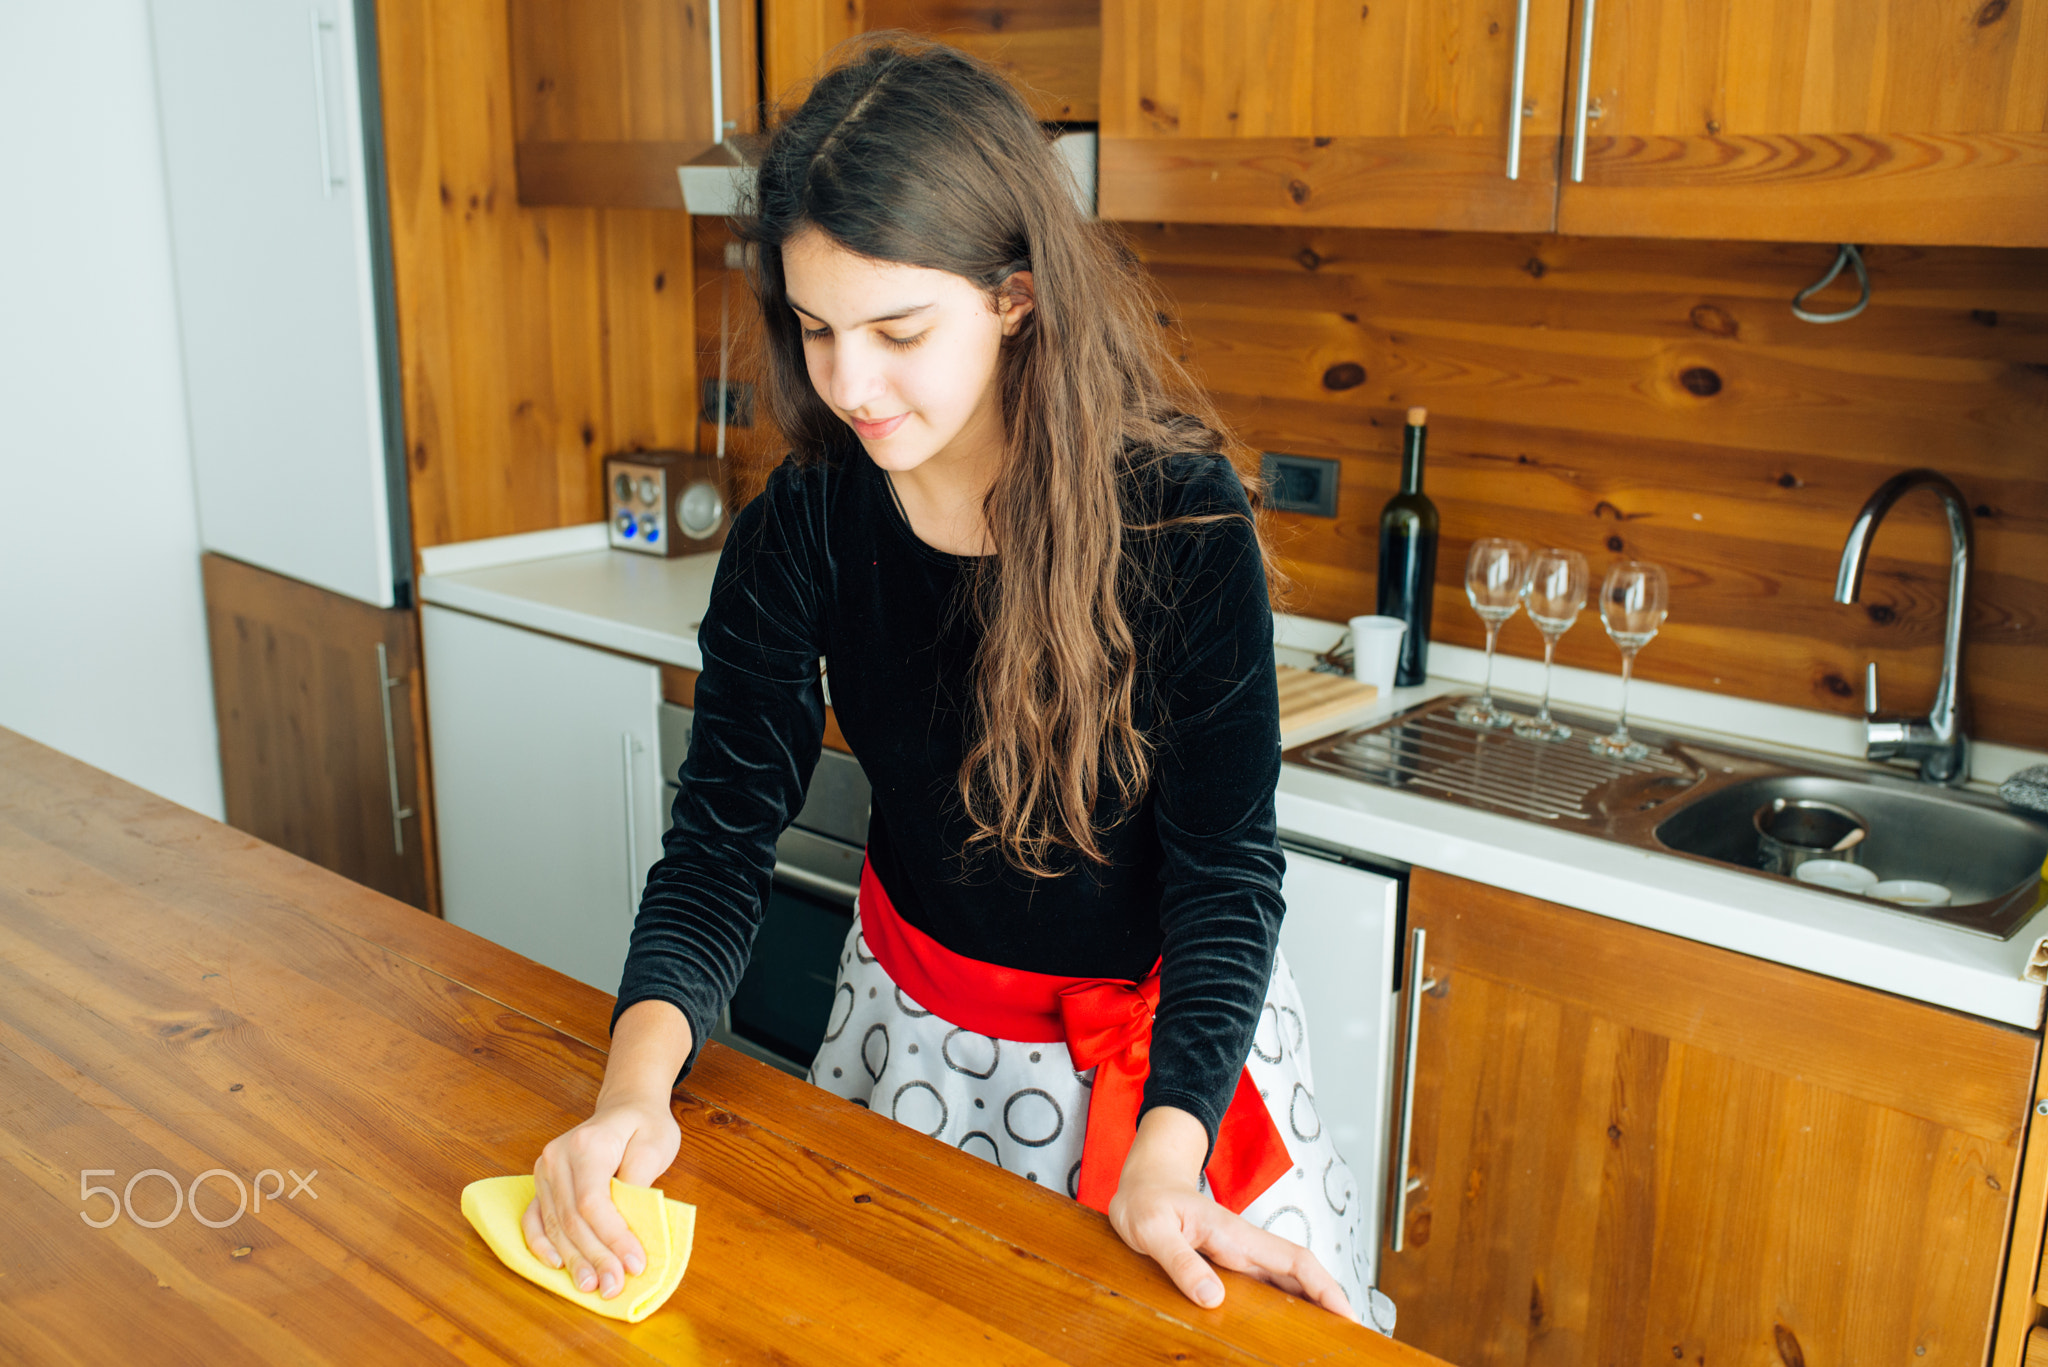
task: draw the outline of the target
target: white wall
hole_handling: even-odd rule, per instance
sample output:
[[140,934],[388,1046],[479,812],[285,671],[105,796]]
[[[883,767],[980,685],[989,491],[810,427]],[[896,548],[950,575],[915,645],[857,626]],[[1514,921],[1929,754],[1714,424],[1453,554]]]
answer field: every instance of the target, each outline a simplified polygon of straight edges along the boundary
[[223,810],[199,569],[199,545],[180,364],[167,213],[145,0],[0,3],[0,249],[0,723],[218,819]]

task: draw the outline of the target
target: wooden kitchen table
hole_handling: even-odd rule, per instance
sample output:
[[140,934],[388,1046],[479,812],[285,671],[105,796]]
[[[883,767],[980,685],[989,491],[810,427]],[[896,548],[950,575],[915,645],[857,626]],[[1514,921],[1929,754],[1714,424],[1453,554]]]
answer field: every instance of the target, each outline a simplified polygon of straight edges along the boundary
[[[682,1150],[658,1186],[698,1208],[695,1250],[680,1290],[638,1326],[599,1317],[543,1292],[501,1266],[458,1212],[459,1190],[474,1178],[528,1170],[543,1143],[588,1114],[601,1080],[613,997],[5,730],[0,733],[0,1361],[30,1364],[473,1362],[1049,1363],[1435,1361],[1233,1273],[1223,1308],[1199,1311],[1089,1209],[713,1044],[675,1098]],[[236,1217],[237,1181],[266,1194]]]

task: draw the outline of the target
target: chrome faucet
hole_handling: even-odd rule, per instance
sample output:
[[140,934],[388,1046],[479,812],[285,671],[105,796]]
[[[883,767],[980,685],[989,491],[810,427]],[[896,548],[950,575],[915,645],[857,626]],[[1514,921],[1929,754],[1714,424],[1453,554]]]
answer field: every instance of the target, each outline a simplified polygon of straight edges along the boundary
[[1968,776],[1968,742],[1963,730],[1961,659],[1972,537],[1971,514],[1962,493],[1948,477],[1933,469],[1919,468],[1898,473],[1876,488],[1857,516],[1845,541],[1834,600],[1845,605],[1857,602],[1870,543],[1877,526],[1902,493],[1925,484],[1943,500],[1951,536],[1951,556],[1941,678],[1929,716],[1916,717],[1878,712],[1877,662],[1867,664],[1865,691],[1867,757],[1873,761],[1897,759],[1918,760],[1922,781],[1960,786]]

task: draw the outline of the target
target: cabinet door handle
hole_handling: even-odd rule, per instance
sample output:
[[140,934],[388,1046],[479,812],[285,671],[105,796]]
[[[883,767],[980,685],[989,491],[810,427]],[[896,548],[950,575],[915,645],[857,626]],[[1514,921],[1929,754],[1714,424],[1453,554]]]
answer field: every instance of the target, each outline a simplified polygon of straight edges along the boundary
[[1507,155],[1506,174],[1509,180],[1518,180],[1519,174],[1525,94],[1526,57],[1529,14],[1529,0],[1519,0],[1513,64],[1509,129],[1510,137]]
[[722,0],[708,0],[708,29],[707,36],[710,48],[709,91],[712,108],[711,128],[714,143],[723,144],[727,130],[724,103],[721,16]]
[[1399,1119],[1395,1200],[1390,1244],[1393,1252],[1403,1252],[1409,1195],[1422,1184],[1409,1176],[1421,1007],[1422,996],[1437,986],[1435,978],[1425,978],[1425,932],[1421,927],[1412,929],[1407,992],[1405,1059],[1402,1106]]
[[621,743],[626,852],[628,867],[628,890],[629,914],[637,918],[640,900],[641,882],[645,872],[640,863],[637,845],[636,797],[634,777],[634,756],[636,751],[643,748],[628,730],[621,733]]
[[774,864],[774,878],[801,889],[843,903],[846,910],[851,912],[856,904],[859,889],[855,886],[783,861],[779,860]]
[[401,805],[390,690],[404,681],[392,677],[389,671],[387,648],[385,642],[378,642],[375,646],[379,679],[378,690],[382,717],[393,840],[395,853],[401,856],[405,854],[402,821],[416,815],[414,809]]
[[1572,181],[1583,182],[1590,99],[1590,66],[1593,50],[1595,14],[1595,0],[1583,0],[1584,8],[1582,22],[1578,85],[1572,169]]
[[320,157],[323,192],[326,198],[332,198],[336,189],[346,182],[334,172],[329,124],[324,35],[335,32],[335,25],[320,14],[320,9],[316,6],[309,11],[313,70],[313,89],[316,106],[316,126]]

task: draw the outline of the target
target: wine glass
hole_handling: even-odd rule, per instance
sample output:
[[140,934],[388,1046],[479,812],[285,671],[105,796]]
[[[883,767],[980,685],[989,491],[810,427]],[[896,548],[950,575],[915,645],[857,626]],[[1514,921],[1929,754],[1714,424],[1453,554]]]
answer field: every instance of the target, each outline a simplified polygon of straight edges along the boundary
[[1609,635],[1622,652],[1622,701],[1619,723],[1613,735],[1594,737],[1589,744],[1594,753],[1619,760],[1641,759],[1649,753],[1646,745],[1629,737],[1627,723],[1627,698],[1633,660],[1638,650],[1654,637],[1667,613],[1668,581],[1664,570],[1656,564],[1625,559],[1614,564],[1605,576],[1599,602],[1602,620]]
[[1486,626],[1487,666],[1482,698],[1462,704],[1455,714],[1458,721],[1477,727],[1498,728],[1512,725],[1516,717],[1497,706],[1491,697],[1491,678],[1496,639],[1501,625],[1515,614],[1529,583],[1530,553],[1526,544],[1513,539],[1483,538],[1473,542],[1466,563],[1465,584],[1469,601]]
[[1589,579],[1587,561],[1579,552],[1548,547],[1536,553],[1531,563],[1530,580],[1525,600],[1531,618],[1545,639],[1545,686],[1542,704],[1536,716],[1515,722],[1513,729],[1516,735],[1532,740],[1559,741],[1570,738],[1572,729],[1550,716],[1549,703],[1554,650],[1557,640],[1570,628],[1586,601]]

